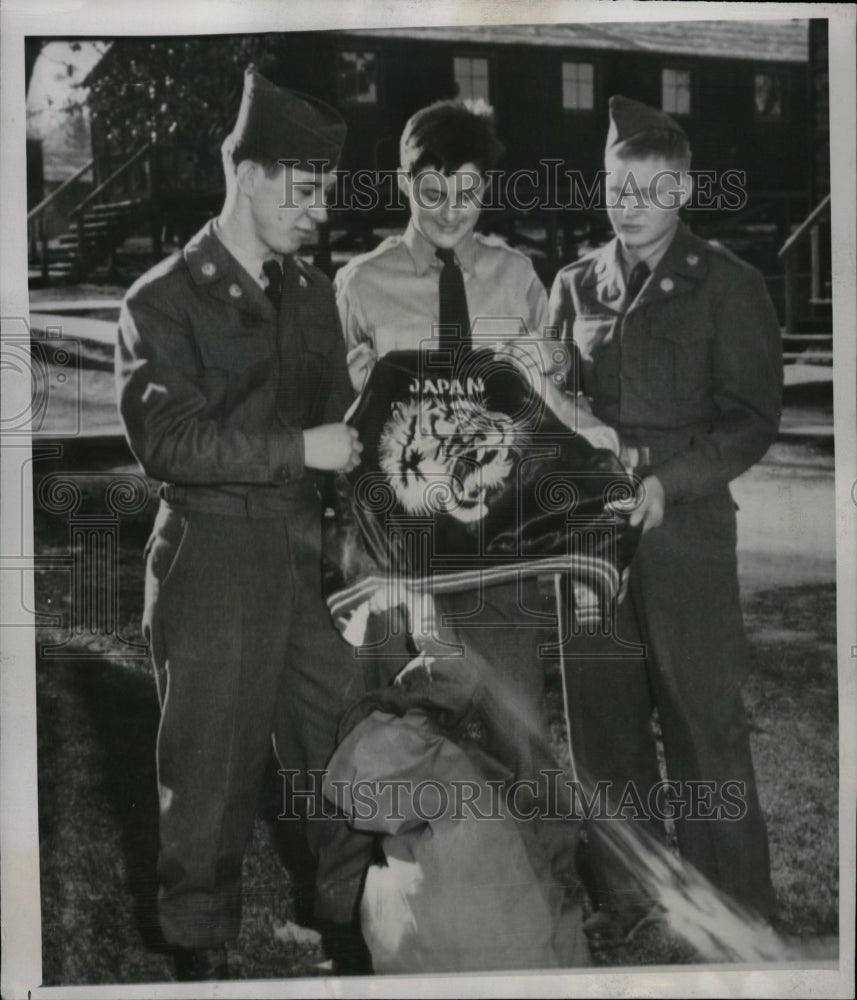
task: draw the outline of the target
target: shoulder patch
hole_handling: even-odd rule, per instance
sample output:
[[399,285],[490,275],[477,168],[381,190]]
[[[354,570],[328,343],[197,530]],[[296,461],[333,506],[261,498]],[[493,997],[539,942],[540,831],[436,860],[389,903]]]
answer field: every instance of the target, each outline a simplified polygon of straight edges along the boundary
[[297,260],[299,270],[303,272],[310,281],[322,284],[329,284],[330,280],[326,274],[313,264],[299,257]]

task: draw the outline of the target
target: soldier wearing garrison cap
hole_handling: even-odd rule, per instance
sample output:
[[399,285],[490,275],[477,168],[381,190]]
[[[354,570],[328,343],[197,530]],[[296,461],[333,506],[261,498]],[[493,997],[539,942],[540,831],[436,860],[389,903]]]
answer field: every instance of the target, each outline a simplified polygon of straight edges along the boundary
[[670,132],[682,137],[687,141],[687,134],[675,120],[661,111],[620,95],[614,95],[609,100],[608,105],[610,118],[605,148],[610,149],[642,133],[662,131]]
[[[280,766],[294,773],[298,792],[310,769],[324,767],[332,750],[340,711],[362,693],[362,677],[348,647],[333,628],[320,593],[320,506],[315,470],[349,470],[359,463],[361,445],[342,419],[352,396],[338,314],[328,278],[295,255],[326,217],[325,195],[346,134],[338,112],[314,98],[276,86],[250,68],[234,130],[222,145],[227,194],[222,211],[181,250],[156,266],[131,286],[121,310],[116,366],[120,411],[130,445],[147,474],[162,482],[160,507],[147,549],[144,632],[150,644],[162,708],[157,750],[160,809],[159,916],[165,940],[176,949],[177,975],[184,980],[227,977],[226,946],[237,938],[240,923],[242,863],[273,738]],[[366,952],[351,923],[363,872],[370,859],[370,838],[350,832],[344,821],[314,819],[305,830],[317,866],[315,911],[337,971],[357,971]]]
[[[643,802],[661,780],[651,725],[652,708],[657,708],[676,818],[680,854],[722,890],[766,918],[774,909],[765,824],[757,796],[746,721],[740,690],[748,671],[748,655],[738,591],[735,506],[728,483],[761,459],[776,436],[780,416],[782,375],[779,323],[760,273],[726,249],[694,236],[678,215],[691,196],[689,140],[681,126],[663,112],[621,96],[613,96],[605,153],[607,210],[616,238],[558,272],[550,298],[550,320],[573,347],[576,361],[571,378],[598,417],[611,425],[639,457],[640,501],[633,517],[645,530],[631,569],[627,599],[619,606],[614,637],[580,637],[568,673],[577,764],[593,783],[602,779],[622,790],[631,780]],[[621,937],[647,907],[632,894],[626,871],[615,865],[595,822],[589,835],[596,912],[588,925],[591,940]],[[689,793],[700,781],[712,790],[702,804]],[[639,655],[629,657],[618,641],[638,645]],[[663,838],[663,824],[654,819],[650,830]],[[727,802],[729,791],[738,788],[739,803]]]
[[314,97],[274,85],[251,67],[245,72],[245,84],[241,103],[232,136],[236,142],[244,143],[273,161],[283,158],[291,165],[310,172],[322,166],[327,170],[335,169],[346,135],[346,126],[340,115],[333,109]]

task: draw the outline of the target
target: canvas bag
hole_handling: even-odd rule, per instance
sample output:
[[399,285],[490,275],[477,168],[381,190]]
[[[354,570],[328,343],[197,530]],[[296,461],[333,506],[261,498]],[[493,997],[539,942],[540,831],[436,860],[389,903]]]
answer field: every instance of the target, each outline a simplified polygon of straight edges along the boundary
[[[378,710],[372,711],[346,736],[330,761],[325,779],[325,795],[346,813],[355,829],[380,834],[385,863],[369,867],[361,903],[361,926],[376,972],[405,974],[573,967],[590,964],[578,904],[565,902],[561,889],[550,884],[547,862],[526,823],[514,818],[487,781],[499,782],[502,771],[485,755],[452,742],[422,708],[410,708],[401,716]],[[475,802],[475,811],[456,798],[455,786],[467,783]],[[395,802],[389,780],[399,783]]]

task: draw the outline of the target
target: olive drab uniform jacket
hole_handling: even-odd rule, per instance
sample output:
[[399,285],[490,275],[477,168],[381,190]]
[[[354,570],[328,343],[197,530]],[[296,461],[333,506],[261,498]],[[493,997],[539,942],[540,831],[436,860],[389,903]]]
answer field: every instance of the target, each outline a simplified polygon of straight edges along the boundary
[[[575,349],[579,387],[591,400],[594,414],[614,427],[625,444],[642,450],[637,475],[655,474],[664,487],[666,506],[662,523],[644,534],[630,567],[628,595],[616,611],[615,636],[576,639],[576,660],[568,672],[574,751],[583,772],[621,789],[630,780],[639,789],[652,789],[661,780],[650,720],[653,706],[657,708],[668,777],[684,790],[699,782],[713,783],[715,804],[731,780],[744,789],[744,814],[734,823],[680,813],[675,825],[681,855],[719,888],[766,918],[774,911],[766,830],[756,788],[747,722],[740,691],[751,666],[738,589],[736,511],[728,483],[762,458],[777,434],[781,405],[782,367],[779,324],[760,273],[727,250],[696,237],[680,223],[672,242],[632,304],[628,302],[617,239],[559,272],[552,290],[550,319]],[[627,887],[606,846],[590,831],[597,902],[616,906]],[[639,650],[628,659],[628,644]]]
[[131,448],[149,475],[165,481],[165,499],[217,513],[235,513],[236,506],[271,506],[313,493],[313,476],[304,470],[302,429],[341,419],[352,397],[338,315],[330,283],[320,271],[301,261],[284,263],[298,268],[290,296],[284,279],[284,301],[279,317],[257,281],[244,270],[215,236],[211,221],[179,252],[148,272],[130,289],[122,309],[117,357],[119,404]]
[[[322,511],[316,474],[306,469],[302,429],[341,420],[353,396],[346,365],[345,348],[331,284],[319,271],[291,257],[285,257],[282,300],[278,311],[255,278],[224,248],[210,222],[180,251],[156,266],[130,288],[121,312],[116,371],[120,411],[131,448],[148,475],[163,481],[160,507],[147,549],[143,634],[150,646],[162,709],[157,746],[159,801],[158,915],[165,940],[186,947],[212,947],[236,938],[240,928],[242,863],[256,813],[260,783],[274,742],[280,764],[304,781],[309,770],[322,768],[334,749],[339,715],[363,691],[361,667],[334,629],[321,595],[320,563]],[[371,839],[332,820],[306,823],[306,839],[317,862],[314,908],[319,919],[348,924],[359,896],[360,881],[372,855]]]
[[616,428],[625,443],[649,448],[649,466],[663,484],[668,502],[700,498],[721,488],[761,458],[776,436],[781,411],[782,365],[779,323],[760,273],[724,248],[696,237],[681,222],[673,241],[634,303],[627,306],[618,239],[565,267],[557,276],[550,299],[550,325],[558,327],[563,340],[573,342],[579,364],[579,388],[591,399],[595,415]]

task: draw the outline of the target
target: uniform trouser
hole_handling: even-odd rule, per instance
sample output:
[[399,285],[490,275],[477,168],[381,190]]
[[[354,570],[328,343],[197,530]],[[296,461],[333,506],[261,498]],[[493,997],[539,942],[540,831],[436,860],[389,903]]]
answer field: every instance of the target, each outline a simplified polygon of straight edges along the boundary
[[[567,669],[572,718],[572,741],[578,767],[588,783],[610,781],[615,804],[631,780],[649,813],[649,793],[661,779],[650,721],[653,707],[657,707],[669,782],[679,782],[680,796],[672,789],[643,826],[663,837],[658,814],[684,809],[675,822],[680,854],[717,887],[764,916],[771,916],[773,904],[767,836],[756,788],[741,687],[748,673],[748,653],[738,591],[735,509],[727,490],[698,501],[668,506],[663,524],[644,535],[631,566],[628,596],[617,611],[615,635],[625,643],[643,645],[645,654],[619,658],[615,636],[578,637],[568,644]],[[618,906],[629,894],[628,872],[616,858],[599,826],[610,819],[590,824],[589,832],[598,903]],[[668,799],[682,798],[682,806],[668,806]]]
[[[336,727],[343,709],[363,692],[362,677],[351,651],[335,631],[321,597],[318,512],[307,503],[282,518],[254,519],[161,507],[148,550],[144,630],[150,642],[162,705],[157,751],[160,805],[159,916],[166,941],[189,947],[209,947],[236,938],[240,925],[242,860],[252,829],[263,775],[274,739],[281,766],[300,772],[325,766],[335,744]],[[362,876],[371,858],[371,838],[351,831],[343,819],[307,820],[307,841],[319,865],[316,880],[316,915],[325,920],[348,921],[355,909]]]

